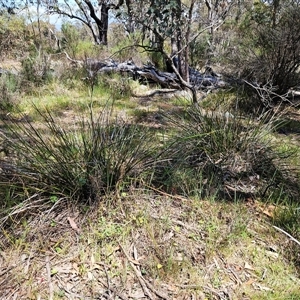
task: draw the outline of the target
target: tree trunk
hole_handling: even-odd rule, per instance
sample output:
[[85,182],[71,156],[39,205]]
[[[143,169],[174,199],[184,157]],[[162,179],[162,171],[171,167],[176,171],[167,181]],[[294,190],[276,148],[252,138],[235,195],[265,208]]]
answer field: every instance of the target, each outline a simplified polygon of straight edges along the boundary
[[[213,26],[212,26],[209,31],[209,36],[208,41],[209,47],[207,55],[208,65],[209,63],[210,65],[214,50],[214,30]],[[208,12],[208,16],[207,16],[209,24],[211,25],[213,22],[213,17],[214,19],[213,12],[213,5],[211,0],[206,0],[205,2]]]
[[186,75],[186,81],[189,82],[189,61],[190,43],[190,36],[191,32],[192,18],[194,7],[196,0],[192,0],[189,9],[188,16],[188,20],[187,29],[185,37],[185,47],[183,52],[184,62],[185,62],[184,67],[184,72]]
[[107,4],[103,3],[101,6],[101,13],[100,18],[102,27],[101,27],[99,31],[99,35],[100,43],[104,45],[107,45],[108,23],[108,18],[109,6],[108,8]]
[[274,0],[273,3],[272,19],[272,24],[274,29],[276,26],[276,21],[278,10],[279,10],[280,0]]
[[[177,51],[178,53],[177,46],[177,42],[175,38],[173,36],[171,39],[171,56],[173,63],[177,69],[178,71],[178,58]],[[167,72],[173,72],[172,66],[170,64],[168,60],[166,60],[166,68]]]
[[126,30],[129,34],[134,32],[135,31],[133,19],[132,1],[133,0],[126,0],[126,4],[127,10],[128,18],[126,26]]
[[177,0],[176,6],[175,19],[177,31],[177,35],[176,37],[177,41],[178,61],[178,69],[181,76],[184,81],[188,82],[188,61],[186,60],[187,56],[185,55],[186,45],[184,45],[183,40],[183,34],[181,29],[182,17],[182,13],[181,0]]

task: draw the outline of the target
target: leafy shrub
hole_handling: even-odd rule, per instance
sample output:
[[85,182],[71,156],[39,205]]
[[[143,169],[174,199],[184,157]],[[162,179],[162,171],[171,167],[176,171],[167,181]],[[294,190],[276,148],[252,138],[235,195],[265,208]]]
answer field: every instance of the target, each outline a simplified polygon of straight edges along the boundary
[[139,65],[146,61],[148,58],[148,54],[144,51],[138,51],[141,49],[138,47],[135,45],[144,45],[148,43],[144,41],[142,43],[143,35],[141,31],[137,30],[133,33],[129,34],[125,34],[124,30],[121,25],[114,24],[110,30],[109,41],[111,48],[110,52],[115,59],[121,62],[128,60],[134,57],[135,63]]
[[90,57],[94,55],[96,50],[95,44],[94,46],[91,41],[87,39],[87,35],[83,33],[83,28],[74,25],[70,23],[64,23],[62,26],[62,32],[63,36],[61,42],[61,50],[63,50],[67,52],[73,59],[84,59],[85,56]]
[[29,88],[33,86],[39,86],[45,83],[50,80],[52,76],[51,75],[50,64],[46,56],[42,55],[43,56],[37,55],[39,56],[30,56],[26,58],[22,61],[22,69],[21,73],[23,84],[23,88]]
[[16,105],[15,97],[15,93],[19,85],[18,79],[15,75],[7,73],[8,74],[1,74],[0,77],[0,109],[4,112],[8,112],[12,110]]
[[192,41],[190,45],[191,65],[192,65],[197,68],[202,69],[205,63],[201,62],[204,61],[206,58],[207,60],[207,50],[209,47],[208,42],[207,42],[209,37],[204,35],[202,36],[201,34],[201,38],[197,39]]
[[[239,59],[236,60],[239,66],[235,69],[241,70],[241,76],[255,83],[254,87],[264,101],[265,105],[272,105],[274,101],[283,100],[281,96],[285,96],[289,89],[293,88],[299,85],[300,76],[299,72],[300,62],[300,34],[298,29],[300,25],[300,9],[299,5],[287,4],[281,11],[276,23],[268,11],[268,6],[265,6],[263,13],[257,13],[257,6],[251,13],[251,17],[247,17],[247,27],[245,27],[243,41],[245,50],[239,54]],[[245,49],[252,49],[250,52]]]
[[278,25],[272,30],[268,30],[268,32],[261,30],[258,42],[260,46],[265,45],[262,47],[262,53],[259,61],[260,65],[264,61],[263,68],[260,68],[261,72],[259,75],[262,81],[266,82],[271,81],[273,86],[277,87],[276,92],[280,94],[280,95],[286,93],[291,87],[295,87],[299,82],[298,68],[300,65],[300,34],[298,30],[300,23],[300,10],[299,8],[295,10],[293,9],[284,13]]
[[151,137],[147,130],[141,130],[138,126],[126,124],[120,120],[109,121],[108,111],[104,111],[96,120],[91,112],[89,120],[83,120],[77,129],[68,130],[61,127],[49,112],[41,112],[37,110],[43,119],[46,128],[37,128],[28,121],[24,122],[18,122],[12,119],[7,124],[7,138],[10,150],[15,156],[13,160],[1,162],[3,171],[1,181],[7,185],[18,188],[19,192],[35,193],[51,195],[60,195],[77,200],[95,199],[99,196],[122,185],[130,184],[131,180],[137,180],[147,172],[151,158]]
[[29,48],[28,43],[30,36],[29,31],[25,30],[26,26],[26,19],[18,14],[13,15],[7,13],[3,11],[0,16],[0,55],[3,59],[3,57],[16,57],[24,54]]

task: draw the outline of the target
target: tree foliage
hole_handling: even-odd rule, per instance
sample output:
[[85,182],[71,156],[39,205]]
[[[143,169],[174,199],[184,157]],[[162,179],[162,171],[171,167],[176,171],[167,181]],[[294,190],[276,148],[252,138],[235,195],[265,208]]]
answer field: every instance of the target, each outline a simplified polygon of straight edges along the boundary
[[245,18],[244,29],[244,38],[250,47],[251,53],[245,58],[249,61],[244,66],[244,70],[243,75],[245,79],[258,83],[259,89],[263,88],[267,90],[270,101],[281,99],[282,101],[282,96],[286,95],[290,89],[299,85],[300,49],[300,34],[299,30],[300,24],[300,6],[294,1],[288,2],[285,6],[277,4],[273,1],[270,6],[261,2],[257,3]]
[[0,17],[0,55],[3,57],[15,57],[18,55],[22,55],[26,50],[26,49],[30,43],[30,33],[24,19],[14,15],[11,15],[7,13],[3,13]]
[[123,5],[124,0],[119,0],[118,2],[102,0],[97,1],[83,0],[75,0],[72,2],[68,0],[58,1],[60,0],[43,0],[48,12],[51,14],[56,14],[64,16],[73,19],[77,20],[82,23],[89,28],[91,34],[95,43],[101,45],[99,44],[107,45],[107,37],[109,14],[110,9],[116,9]]

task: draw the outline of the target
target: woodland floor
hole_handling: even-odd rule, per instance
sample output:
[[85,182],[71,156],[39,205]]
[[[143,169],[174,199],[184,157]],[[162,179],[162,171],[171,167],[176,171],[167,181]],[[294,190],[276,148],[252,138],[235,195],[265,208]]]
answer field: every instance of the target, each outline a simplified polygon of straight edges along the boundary
[[[0,275],[1,283],[0,293],[1,299],[240,299],[299,299],[300,278],[295,267],[286,258],[286,251],[293,243],[284,235],[273,228],[269,220],[275,208],[250,199],[243,203],[237,203],[202,201],[163,194],[155,191],[134,190],[129,194],[120,196],[118,205],[111,205],[109,198],[84,214],[80,213],[76,207],[66,203],[63,211],[53,208],[36,214],[25,224],[13,223],[13,231],[2,227],[3,238],[0,255],[1,271]],[[57,207],[64,206],[63,200]]]
[[[30,218],[23,222],[13,216],[1,223],[0,256],[0,299],[139,299],[220,299],[224,300],[269,299],[295,300],[300,298],[300,281],[299,270],[289,258],[292,250],[299,254],[299,247],[284,234],[272,226],[272,218],[277,206],[249,198],[242,202],[231,202],[185,198],[177,195],[171,195],[149,188],[132,190],[109,195],[91,207],[87,204],[79,207],[60,198],[53,206],[41,206],[38,199],[33,198],[23,204],[18,211],[18,216],[30,210]],[[153,99],[134,99],[138,102],[139,108],[148,112],[139,116],[141,124],[156,128],[162,126],[156,109],[152,111]],[[300,121],[299,114],[293,114],[297,122],[281,134],[297,145],[299,141],[299,133],[296,125]],[[60,115],[66,124],[74,123],[76,117],[72,110],[64,110]],[[174,109],[167,103],[162,103],[158,109]]]

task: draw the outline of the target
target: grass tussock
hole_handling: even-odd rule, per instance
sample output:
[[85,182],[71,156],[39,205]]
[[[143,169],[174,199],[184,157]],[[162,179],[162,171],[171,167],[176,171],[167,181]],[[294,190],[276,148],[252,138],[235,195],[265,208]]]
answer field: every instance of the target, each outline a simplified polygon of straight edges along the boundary
[[[266,198],[283,193],[288,197],[295,200],[299,195],[299,184],[297,180],[297,173],[293,173],[286,160],[293,152],[285,151],[284,153],[276,150],[273,146],[270,138],[275,127],[272,118],[267,116],[259,121],[252,119],[241,119],[235,112],[232,114],[228,112],[206,111],[199,107],[193,107],[182,114],[164,115],[173,129],[162,155],[162,163],[157,168],[158,182],[170,192],[180,193],[202,197],[215,196],[222,198],[226,197],[231,199],[253,197],[259,197]],[[268,118],[268,122],[263,121]]]
[[119,186],[125,186],[133,180],[138,180],[142,177],[142,173],[146,173],[151,159],[151,137],[148,131],[137,125],[127,124],[119,119],[109,119],[110,112],[106,109],[97,117],[91,112],[88,119],[84,119],[72,128],[64,128],[52,115],[49,111],[43,112],[36,109],[43,121],[40,128],[29,121],[19,122],[12,118],[6,122],[6,133],[4,137],[7,151],[13,155],[9,161],[3,160],[1,164],[2,169],[1,178],[2,186],[10,186],[27,196],[36,193],[70,198],[74,201],[83,201],[92,200]]
[[[12,117],[5,121],[5,130],[3,134],[3,142],[6,153],[12,153],[10,160],[2,160],[2,183],[9,195],[15,191],[26,192],[26,197],[36,193],[68,197],[76,201],[94,199],[120,186],[129,186],[132,181],[142,181],[146,179],[148,185],[152,185],[158,189],[162,188],[169,193],[201,198],[211,197],[235,199],[259,197],[264,199],[279,198],[283,195],[294,202],[299,195],[300,188],[297,179],[298,173],[289,166],[294,151],[279,151],[272,143],[272,135],[279,123],[268,115],[257,120],[240,118],[237,113],[207,111],[197,106],[183,110],[160,114],[160,119],[164,121],[164,127],[153,130],[143,125],[128,123],[118,117],[112,118],[113,111],[107,107],[96,117],[92,111],[86,118],[67,128],[47,109],[42,110],[35,106],[34,110],[43,125],[38,126],[26,118],[16,120]],[[7,191],[8,186],[12,187]]]

